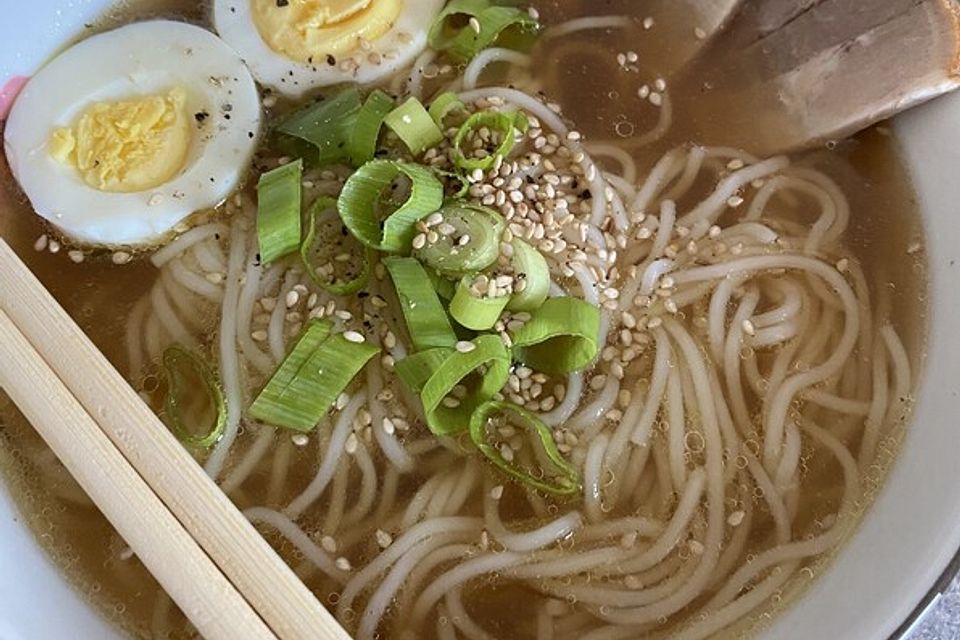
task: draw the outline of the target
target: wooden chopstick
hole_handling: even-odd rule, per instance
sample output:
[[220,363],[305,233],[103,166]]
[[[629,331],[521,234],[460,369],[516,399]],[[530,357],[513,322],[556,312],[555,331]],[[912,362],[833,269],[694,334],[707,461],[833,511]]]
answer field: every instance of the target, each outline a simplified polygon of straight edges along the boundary
[[233,640],[237,638],[276,639],[274,635],[136,472],[4,312],[0,310],[0,387],[6,391],[66,467],[133,550],[200,632],[210,640]]
[[4,241],[0,240],[0,306],[127,460],[276,635],[283,640],[349,640],[349,636],[175,438]]

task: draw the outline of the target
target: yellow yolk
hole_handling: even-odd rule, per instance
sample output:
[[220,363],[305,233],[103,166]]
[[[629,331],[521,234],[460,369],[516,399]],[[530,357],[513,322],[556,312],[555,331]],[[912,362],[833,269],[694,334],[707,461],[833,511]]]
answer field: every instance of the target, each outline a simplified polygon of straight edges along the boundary
[[328,55],[337,56],[348,53],[358,48],[361,39],[371,42],[382,36],[390,29],[402,10],[404,0],[251,0],[253,19],[262,38],[271,49],[291,59],[303,62],[326,62],[321,59]]
[[76,167],[87,184],[104,192],[131,193],[151,189],[166,183],[183,168],[192,139],[192,121],[186,109],[186,92],[175,88],[166,95],[150,96],[123,101],[95,103],[82,114],[73,127],[60,129],[53,133],[49,142],[49,152],[56,160]]

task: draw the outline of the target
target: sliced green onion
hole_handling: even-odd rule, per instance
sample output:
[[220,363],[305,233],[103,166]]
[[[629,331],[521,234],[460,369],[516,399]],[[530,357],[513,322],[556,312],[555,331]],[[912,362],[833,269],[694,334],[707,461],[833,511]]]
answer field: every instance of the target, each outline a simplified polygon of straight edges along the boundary
[[454,92],[445,92],[434,99],[429,108],[429,113],[436,124],[441,130],[444,128],[444,122],[448,115],[455,111],[464,110],[465,105]]
[[394,371],[403,383],[415,393],[419,394],[429,379],[454,352],[453,348],[435,348],[413,354],[395,363]]
[[533,314],[530,320],[512,334],[513,354],[520,361],[534,369],[547,374],[560,375],[585,369],[593,362],[599,351],[600,312],[598,308],[579,299],[570,297],[550,298]]
[[316,285],[333,295],[342,296],[354,294],[368,283],[371,257],[367,248],[360,245],[357,240],[346,231],[336,209],[337,203],[334,198],[323,196],[313,203],[305,215],[305,236],[300,247],[301,261],[307,273]]
[[[443,185],[430,169],[419,165],[387,160],[374,160],[363,165],[346,181],[338,201],[338,209],[345,225],[354,236],[366,246],[386,252],[399,253],[408,251],[416,231],[415,225],[419,220],[440,208],[443,200]],[[384,194],[397,187],[396,180],[402,176],[409,180],[409,196],[401,203],[394,202],[391,197],[385,202]]]
[[366,101],[359,111],[349,141],[349,155],[353,165],[358,167],[374,158],[381,129],[385,119],[394,106],[394,99],[380,90],[374,90],[368,97]]
[[[429,44],[434,50],[445,51],[458,61],[468,61],[481,51],[497,43],[509,28],[535,35],[541,24],[526,11],[513,7],[492,6],[490,0],[452,0],[436,18],[429,33]],[[460,28],[455,27],[453,18],[476,18],[475,24],[465,24]]]
[[[516,144],[518,135],[526,132],[529,126],[528,119],[523,113],[518,111],[507,113],[486,111],[475,113],[461,126],[454,140],[454,163],[463,170],[472,171],[478,169],[486,171],[495,165],[497,158],[506,158]],[[485,154],[481,157],[476,156],[475,150],[468,150],[469,155],[464,152],[464,143],[470,135],[481,130],[488,130],[492,133],[496,132],[500,134],[501,139],[496,149],[491,152],[484,150]]]
[[423,386],[421,397],[429,429],[437,435],[452,435],[468,430],[472,413],[477,406],[490,399],[503,388],[509,378],[510,357],[500,337],[492,335],[483,335],[472,341],[473,349],[466,351],[458,349],[450,354]]
[[456,292],[456,283],[446,277],[439,274],[432,269],[427,268],[425,270],[437,294],[442,300],[449,301],[453,298]]
[[[470,425],[470,437],[481,453],[505,473],[523,485],[557,496],[571,496],[581,491],[581,481],[578,471],[560,453],[554,440],[551,430],[535,415],[512,403],[492,401],[483,404],[477,408],[471,418]],[[535,437],[541,448],[542,455],[537,457],[543,467],[535,472],[523,468],[519,462],[505,458],[500,447],[494,446],[491,440],[490,423],[499,416],[505,418],[511,415],[514,419],[507,423],[518,430]]]
[[542,306],[548,296],[550,287],[550,279],[549,266],[540,251],[521,239],[515,238],[511,243],[513,248],[512,267],[515,280],[513,296],[507,306],[510,311],[534,311]]
[[457,340],[443,307],[426,271],[415,258],[390,257],[385,259],[384,263],[393,281],[413,346],[418,351],[438,347],[453,347]]
[[357,120],[357,115],[361,109],[361,98],[359,90],[354,86],[325,100],[308,106],[289,115],[276,126],[276,132],[308,143],[316,150],[315,161],[320,166],[346,161],[350,158],[350,146]]
[[431,227],[431,232],[436,234],[436,241],[426,243],[416,251],[417,257],[423,262],[442,274],[457,277],[484,270],[495,262],[499,255],[501,237],[506,224],[502,216],[493,210],[481,206],[464,203],[457,203],[444,207],[440,212],[443,221]]
[[303,164],[301,159],[267,172],[260,177],[258,185],[258,202],[257,225],[260,257],[262,263],[267,264],[296,250],[300,246],[301,232],[301,203],[302,191],[301,184]]
[[489,298],[485,291],[476,291],[475,278],[471,276],[465,276],[459,283],[449,308],[451,316],[462,326],[476,331],[485,331],[491,329],[496,323],[511,298],[509,292]]
[[[222,435],[226,424],[227,413],[225,397],[214,372],[207,362],[196,354],[178,345],[172,345],[165,350],[162,357],[162,367],[167,386],[167,396],[165,404],[165,421],[176,436],[184,445],[191,448],[206,449],[216,443]],[[208,397],[208,409],[213,411],[214,415],[211,427],[205,434],[195,435],[188,429],[184,418],[186,399],[195,397],[198,381]]]
[[385,124],[392,129],[405,144],[414,156],[419,156],[427,149],[440,143],[443,139],[443,134],[433,119],[418,99],[411,97],[406,102],[389,113],[384,120]]
[[315,320],[310,322],[297,343],[251,406],[249,412],[252,417],[267,424],[303,432],[312,431],[323,417],[337,398],[363,368],[380,350],[366,342],[358,343],[350,341],[343,334],[331,335],[332,323]]

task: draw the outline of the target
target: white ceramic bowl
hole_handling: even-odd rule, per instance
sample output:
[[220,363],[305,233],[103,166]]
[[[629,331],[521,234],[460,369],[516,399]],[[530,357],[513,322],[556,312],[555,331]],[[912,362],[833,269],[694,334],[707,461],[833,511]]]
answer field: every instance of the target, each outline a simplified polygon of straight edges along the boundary
[[[960,546],[960,427],[956,424],[960,411],[960,265],[960,145],[960,94],[919,109],[897,120],[896,130],[907,156],[924,214],[930,264],[931,327],[928,356],[914,419],[902,451],[881,494],[869,512],[860,530],[804,597],[776,620],[767,637],[782,640],[825,638],[837,640],[878,640],[901,634],[936,594]],[[7,640],[62,638],[107,640],[118,636],[66,584],[20,523],[8,495],[0,491],[0,638]],[[40,64],[72,38],[83,32],[83,26],[114,3],[110,0],[33,0],[20,4],[0,22],[0,87],[10,78],[30,75]]]

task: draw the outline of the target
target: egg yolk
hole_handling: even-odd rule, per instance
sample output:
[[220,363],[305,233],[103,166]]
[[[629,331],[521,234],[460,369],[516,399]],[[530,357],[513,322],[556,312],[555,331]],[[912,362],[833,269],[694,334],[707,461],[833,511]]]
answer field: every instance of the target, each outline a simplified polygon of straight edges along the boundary
[[262,38],[271,49],[291,59],[302,62],[326,62],[323,58],[329,55],[337,56],[351,52],[359,47],[361,39],[371,42],[388,32],[403,8],[403,0],[251,0],[253,19]]
[[191,120],[186,107],[186,91],[175,89],[164,95],[156,95],[121,101],[96,103],[88,108],[71,127],[59,129],[52,134],[49,144],[49,152],[58,161],[76,167],[87,184],[104,192],[131,193],[152,189],[167,182],[184,167],[192,138]]

